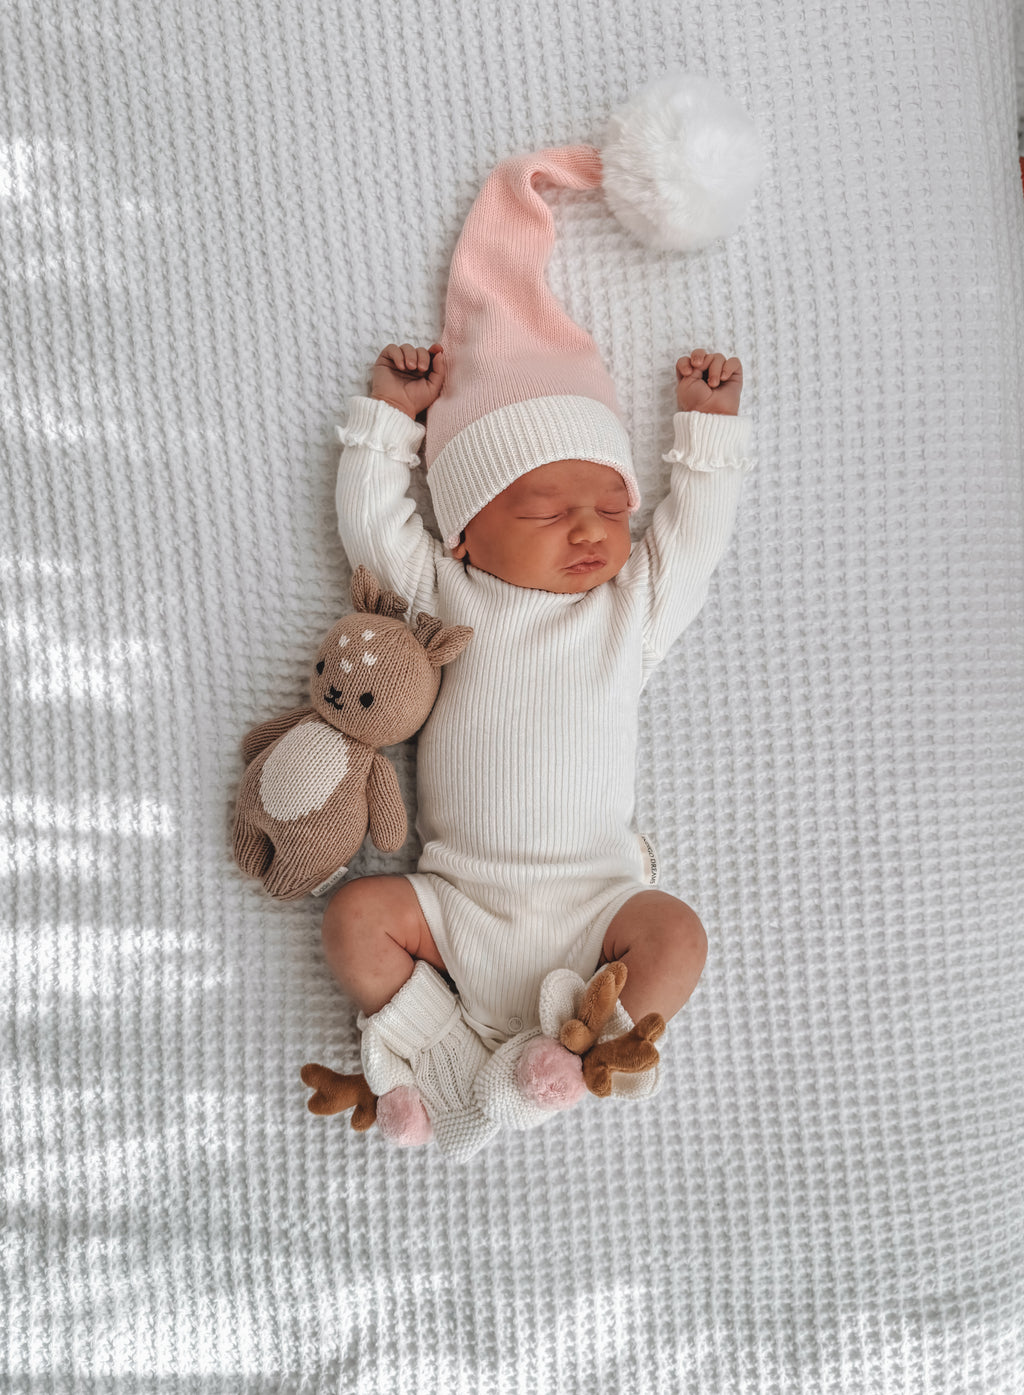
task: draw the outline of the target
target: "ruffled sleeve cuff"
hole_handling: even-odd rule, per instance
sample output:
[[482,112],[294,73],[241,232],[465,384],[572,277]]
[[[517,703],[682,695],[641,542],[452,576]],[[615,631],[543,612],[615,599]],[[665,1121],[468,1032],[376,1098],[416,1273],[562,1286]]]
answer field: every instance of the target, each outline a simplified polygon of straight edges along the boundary
[[418,451],[425,434],[425,425],[417,422],[389,403],[363,396],[352,396],[348,402],[348,416],[345,426],[337,425],[337,438],[343,446],[362,446],[378,451],[399,462],[415,468],[419,463]]
[[685,464],[692,470],[708,472],[724,467],[738,468],[745,473],[753,469],[755,462],[748,454],[752,435],[753,418],[745,416],[720,415],[695,411],[687,412],[674,413],[675,447],[663,455],[662,459],[668,462]]

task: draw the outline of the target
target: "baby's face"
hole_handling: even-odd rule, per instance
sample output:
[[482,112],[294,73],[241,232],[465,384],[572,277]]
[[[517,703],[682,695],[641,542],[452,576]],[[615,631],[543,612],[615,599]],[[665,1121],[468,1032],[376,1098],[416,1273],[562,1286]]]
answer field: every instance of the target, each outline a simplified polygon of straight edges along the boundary
[[464,539],[452,551],[453,556],[516,586],[555,592],[571,593],[588,591],[616,576],[631,553],[627,489],[621,475],[611,467],[576,458],[551,462],[530,471],[494,498],[465,526]]

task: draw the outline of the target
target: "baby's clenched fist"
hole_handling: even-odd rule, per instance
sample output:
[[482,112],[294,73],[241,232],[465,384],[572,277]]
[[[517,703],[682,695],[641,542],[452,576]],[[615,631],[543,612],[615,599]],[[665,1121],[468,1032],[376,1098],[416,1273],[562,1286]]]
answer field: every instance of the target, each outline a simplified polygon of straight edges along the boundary
[[429,349],[405,344],[401,345],[389,344],[380,354],[373,365],[370,396],[376,399],[386,401],[413,418],[430,406],[440,394],[445,376],[445,362],[441,345],[435,342]]
[[678,409],[682,411],[698,411],[713,414],[737,415],[742,385],[742,367],[738,358],[726,358],[720,353],[709,353],[701,349],[679,359],[676,364]]

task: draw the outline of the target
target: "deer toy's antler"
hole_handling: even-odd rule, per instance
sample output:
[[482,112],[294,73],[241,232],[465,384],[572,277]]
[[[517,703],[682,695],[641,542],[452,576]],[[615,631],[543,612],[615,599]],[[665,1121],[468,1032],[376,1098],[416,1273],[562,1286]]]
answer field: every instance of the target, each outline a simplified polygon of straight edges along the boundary
[[401,617],[408,608],[408,602],[394,592],[383,590],[374,576],[364,565],[360,564],[353,573],[351,587],[351,597],[353,606],[356,611],[395,618]]

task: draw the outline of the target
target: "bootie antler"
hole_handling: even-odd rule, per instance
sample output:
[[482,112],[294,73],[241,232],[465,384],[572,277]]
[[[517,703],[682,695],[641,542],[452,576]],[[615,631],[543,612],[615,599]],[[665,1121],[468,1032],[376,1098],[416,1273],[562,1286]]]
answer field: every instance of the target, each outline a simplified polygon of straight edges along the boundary
[[615,1071],[636,1074],[649,1070],[658,1063],[659,1054],[653,1044],[665,1031],[666,1025],[660,1014],[652,1013],[642,1018],[630,1031],[621,1036],[595,1045],[582,1057],[584,1079],[590,1092],[600,1097],[607,1097],[612,1091],[611,1073]]
[[560,1029],[559,1038],[562,1045],[582,1058],[584,1080],[590,1092],[600,1097],[607,1097],[612,1091],[611,1075],[614,1070],[637,1075],[657,1065],[660,1056],[653,1044],[667,1029],[661,1014],[649,1013],[622,1036],[598,1043],[598,1037],[612,1016],[627,977],[627,966],[621,960],[610,964],[591,981],[582,999],[578,1017],[567,1020]]
[[303,1065],[300,1075],[304,1083],[316,1091],[307,1102],[308,1109],[316,1115],[333,1115],[355,1106],[351,1121],[351,1128],[362,1133],[372,1127],[376,1119],[376,1098],[362,1074],[339,1074],[322,1065],[312,1064]]
[[582,1056],[592,1047],[613,1013],[627,976],[627,967],[623,962],[617,961],[610,964],[592,980],[583,997],[577,1018],[567,1020],[560,1029],[559,1038],[562,1045],[575,1054]]

